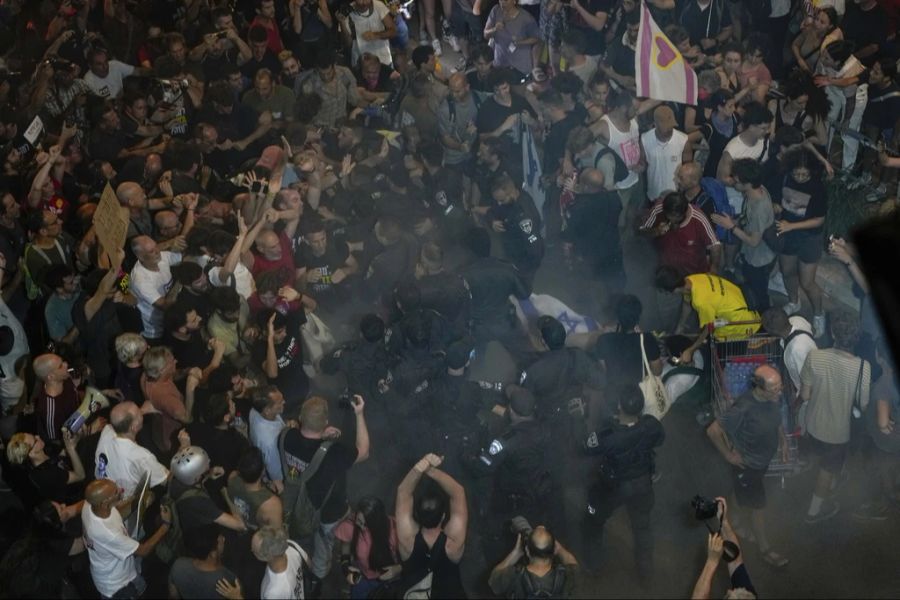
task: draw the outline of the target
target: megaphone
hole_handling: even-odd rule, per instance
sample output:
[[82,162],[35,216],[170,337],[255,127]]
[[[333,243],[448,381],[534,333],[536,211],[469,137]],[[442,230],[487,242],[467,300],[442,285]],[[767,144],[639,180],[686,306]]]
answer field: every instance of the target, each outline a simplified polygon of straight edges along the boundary
[[87,386],[81,403],[77,410],[64,422],[63,427],[69,430],[72,434],[76,434],[84,425],[88,421],[98,412],[110,406],[110,400],[99,390],[91,386]]

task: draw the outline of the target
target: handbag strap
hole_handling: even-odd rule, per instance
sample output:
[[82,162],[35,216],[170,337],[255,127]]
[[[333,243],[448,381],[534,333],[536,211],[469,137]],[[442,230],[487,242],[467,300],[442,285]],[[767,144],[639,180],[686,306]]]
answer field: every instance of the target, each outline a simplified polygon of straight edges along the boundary
[[638,333],[639,337],[642,359],[643,370],[642,379],[646,377],[652,373],[649,366],[649,362],[647,358],[645,349],[644,344],[644,340],[643,333]]
[[[302,473],[299,479],[301,485],[307,483],[315,474],[318,470],[333,442],[332,440],[325,440],[320,445],[307,467]],[[288,427],[284,427],[279,434],[277,443],[285,481],[288,479],[289,467],[286,456],[285,443],[286,434],[293,428]]]
[[854,406],[859,410],[861,410],[861,401],[862,383],[862,379],[864,370],[865,360],[860,358],[860,365],[857,382],[854,402]]

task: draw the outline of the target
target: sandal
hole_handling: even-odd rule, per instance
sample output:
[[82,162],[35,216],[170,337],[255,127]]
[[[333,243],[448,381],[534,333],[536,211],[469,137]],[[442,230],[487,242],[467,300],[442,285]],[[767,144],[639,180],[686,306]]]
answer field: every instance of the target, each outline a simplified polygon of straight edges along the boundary
[[762,553],[762,557],[765,562],[771,566],[778,568],[782,568],[786,566],[790,561],[785,557],[772,550],[767,551]]

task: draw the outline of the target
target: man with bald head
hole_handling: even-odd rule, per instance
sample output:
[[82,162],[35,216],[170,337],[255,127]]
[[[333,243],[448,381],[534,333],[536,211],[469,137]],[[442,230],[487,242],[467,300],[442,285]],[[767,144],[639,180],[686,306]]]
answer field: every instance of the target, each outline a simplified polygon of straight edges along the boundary
[[295,266],[291,240],[285,232],[276,233],[271,227],[278,219],[278,213],[273,209],[269,209],[264,216],[248,233],[243,246],[245,250],[253,246],[255,251],[250,252],[244,251],[242,257],[243,262],[250,270],[256,280],[262,272],[278,271],[281,276],[282,285],[292,286],[303,272]]
[[[143,426],[143,415],[141,409],[132,402],[123,402],[113,407],[110,414],[110,423],[105,426],[101,433],[95,454],[95,475],[97,479],[108,479],[114,482],[122,495],[122,501],[127,502],[135,493],[137,487],[145,473],[150,474],[150,488],[160,485],[168,481],[169,473],[167,468],[160,464],[151,452],[137,443],[136,438]],[[179,434],[179,440],[182,446],[188,445],[189,441],[184,434]]]
[[675,190],[682,193],[687,199],[690,204],[698,208],[709,219],[716,210],[713,199],[706,192],[700,184],[703,170],[700,164],[696,162],[691,161],[683,163],[676,168],[674,176]]
[[[546,597],[557,598],[571,598],[574,594],[578,569],[578,561],[554,536],[547,528],[542,525],[519,533],[515,547],[491,572],[488,585],[496,595],[506,598]],[[517,526],[519,517],[513,520],[513,527]],[[524,556],[527,560],[524,565],[519,564]]]
[[182,261],[180,253],[160,250],[153,238],[141,234],[131,241],[131,248],[138,261],[131,273],[129,283],[130,289],[138,301],[137,306],[141,314],[143,325],[143,335],[151,344],[160,340],[163,336],[163,311],[175,301],[179,288],[173,285],[170,267]]
[[474,124],[479,111],[474,96],[470,91],[468,82],[464,73],[458,72],[452,75],[448,81],[449,93],[437,109],[438,126],[441,142],[444,148],[444,165],[452,168],[463,169],[472,157],[471,148],[477,137],[477,129]]
[[62,427],[66,420],[79,407],[79,400],[77,391],[68,371],[68,364],[59,355],[49,353],[40,355],[33,360],[33,367],[39,386],[34,398],[38,434],[45,442],[61,444],[62,440]]
[[146,590],[146,584],[140,573],[140,563],[134,557],[147,557],[168,532],[171,522],[171,511],[165,506],[160,507],[161,524],[153,534],[140,543],[129,536],[121,515],[116,507],[121,498],[121,492],[112,481],[102,479],[91,482],[85,490],[85,500],[81,512],[84,542],[89,554],[91,575],[97,589],[103,598],[138,598]]
[[766,500],[764,477],[770,463],[780,448],[783,461],[787,458],[788,447],[782,427],[781,408],[783,384],[780,372],[771,365],[762,365],[755,370],[750,380],[749,390],[739,397],[731,407],[708,427],[707,434],[726,461],[732,465],[734,492],[738,506],[743,512],[750,511],[750,522],[764,560],[772,566],[783,567],[789,562],[786,558],[773,550],[766,535],[764,519]]

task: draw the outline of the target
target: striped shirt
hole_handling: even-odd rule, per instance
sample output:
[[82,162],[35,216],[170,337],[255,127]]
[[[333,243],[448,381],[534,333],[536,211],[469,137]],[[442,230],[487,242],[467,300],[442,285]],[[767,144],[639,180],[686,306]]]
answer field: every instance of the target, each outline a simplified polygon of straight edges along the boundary
[[[833,348],[810,350],[801,373],[801,385],[811,390],[806,416],[806,429],[817,440],[831,444],[843,444],[849,442],[852,416],[851,412],[857,397],[857,383],[860,382],[859,405],[864,410],[869,400],[871,377],[871,368],[868,362],[850,354]],[[860,380],[860,365],[862,361],[864,366]]]
[[52,396],[46,393],[42,384],[38,389],[35,398],[35,410],[37,422],[37,434],[46,442],[62,440],[61,429],[68,417],[77,410],[79,405],[78,394],[71,379],[67,379],[64,383],[62,392],[56,396]]
[[[684,275],[709,272],[710,265],[707,255],[707,249],[720,243],[709,221],[701,210],[689,204],[689,215],[680,225],[672,227],[664,234],[655,239],[658,251],[660,264],[673,267]],[[663,200],[658,200],[641,229],[651,229],[657,226],[663,218]]]

